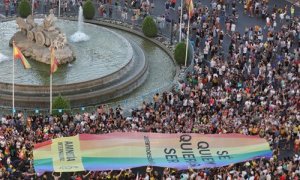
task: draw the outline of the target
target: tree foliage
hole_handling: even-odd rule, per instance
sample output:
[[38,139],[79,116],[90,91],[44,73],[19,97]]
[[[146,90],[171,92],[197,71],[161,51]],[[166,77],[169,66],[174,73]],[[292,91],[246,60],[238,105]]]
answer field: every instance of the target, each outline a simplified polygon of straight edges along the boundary
[[95,15],[95,8],[91,0],[88,0],[84,3],[83,8],[83,15],[85,19],[93,19]]
[[183,42],[181,42],[177,44],[175,48],[174,55],[174,57],[176,61],[179,65],[185,65],[186,49],[186,44]]
[[28,0],[21,0],[20,4],[19,5],[18,10],[20,17],[25,18],[31,14],[31,6]]
[[52,107],[53,110],[52,113],[54,115],[60,115],[65,112],[68,112],[70,109],[70,102],[66,99],[60,95],[58,97],[57,96],[53,102]]
[[142,26],[142,30],[145,36],[149,37],[153,37],[157,36],[158,31],[157,28],[157,27],[152,17],[148,16],[144,19]]

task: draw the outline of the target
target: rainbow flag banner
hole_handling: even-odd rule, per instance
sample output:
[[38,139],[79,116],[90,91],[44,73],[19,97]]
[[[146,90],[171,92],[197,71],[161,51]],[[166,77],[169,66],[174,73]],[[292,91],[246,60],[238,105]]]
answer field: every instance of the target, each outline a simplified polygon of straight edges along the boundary
[[264,157],[269,159],[272,155],[269,145],[266,140],[255,136],[249,136],[238,134],[219,134],[213,135],[191,134],[173,134],[151,133],[111,133],[98,135],[86,134],[81,134],[76,136],[59,138],[36,144],[33,152],[34,158],[34,167],[36,172],[40,174],[47,171],[64,172],[68,172],[90,170],[94,171],[99,170],[117,170],[150,165],[151,166],[157,166],[184,169],[192,168],[196,169],[218,167]]

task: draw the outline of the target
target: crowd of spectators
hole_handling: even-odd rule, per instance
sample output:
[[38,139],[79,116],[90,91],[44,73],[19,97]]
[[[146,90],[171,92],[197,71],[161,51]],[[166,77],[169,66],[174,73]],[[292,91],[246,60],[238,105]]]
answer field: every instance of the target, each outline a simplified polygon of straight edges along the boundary
[[[64,114],[60,116],[41,115],[24,116],[22,112],[18,112],[14,117],[9,115],[3,116],[0,122],[0,178],[9,179],[64,179],[68,178],[75,179],[182,179],[224,179],[228,180],[237,179],[265,180],[278,179],[282,180],[289,179],[297,180],[300,176],[300,157],[298,157],[300,145],[300,89],[299,85],[300,61],[300,25],[298,17],[293,15],[295,10],[293,6],[284,8],[270,7],[267,0],[248,0],[244,2],[244,14],[261,18],[267,23],[263,26],[245,27],[244,33],[236,31],[236,24],[239,17],[236,10],[236,0],[212,0],[209,7],[195,1],[195,7],[191,23],[191,39],[195,48],[195,56],[192,71],[188,72],[183,80],[172,91],[155,94],[152,102],[143,102],[140,107],[132,110],[130,116],[125,116],[121,106],[113,109],[101,104],[93,113]],[[239,133],[247,135],[256,135],[268,140],[274,156],[270,159],[261,159],[235,164],[225,167],[208,169],[179,171],[175,169],[146,167],[142,173],[135,173],[130,169],[120,171],[98,172],[86,172],[69,174],[49,173],[39,176],[35,174],[33,164],[33,148],[34,144],[56,138],[84,133],[97,134],[110,133],[113,132],[142,132],[165,133],[191,133],[210,134]],[[172,8],[177,1],[168,1]],[[186,33],[188,27],[184,26],[181,30]],[[229,42],[229,46],[224,45],[225,40]],[[185,24],[188,19],[183,18]]]

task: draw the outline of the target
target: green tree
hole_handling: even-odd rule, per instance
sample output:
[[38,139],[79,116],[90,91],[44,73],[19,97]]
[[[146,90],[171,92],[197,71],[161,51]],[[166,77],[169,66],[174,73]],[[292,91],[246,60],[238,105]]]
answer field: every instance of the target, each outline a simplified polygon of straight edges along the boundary
[[95,8],[91,0],[89,0],[85,2],[83,6],[83,15],[85,19],[93,19],[93,18],[95,15]]
[[186,49],[186,43],[182,42],[181,42],[177,44],[175,48],[174,55],[174,57],[176,61],[179,65],[185,65]]
[[[61,115],[65,112],[69,112],[70,108],[70,102],[66,99],[60,95],[58,97],[57,96],[53,102],[52,109],[53,109],[52,112],[53,115]],[[62,110],[61,112],[59,111]]]
[[21,0],[20,4],[19,5],[18,10],[20,17],[25,18],[31,14],[31,8],[30,4],[28,0]]
[[142,26],[142,30],[145,36],[149,37],[153,37],[157,36],[158,31],[157,28],[157,27],[152,17],[148,16],[144,19]]

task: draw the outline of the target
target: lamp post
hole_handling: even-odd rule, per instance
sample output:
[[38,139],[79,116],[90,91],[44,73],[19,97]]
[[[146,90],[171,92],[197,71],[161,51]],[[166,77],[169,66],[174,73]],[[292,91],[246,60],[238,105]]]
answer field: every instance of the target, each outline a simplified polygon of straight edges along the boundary
[[175,19],[177,15],[175,10],[171,9],[170,12],[171,12],[170,15],[171,25],[170,32],[171,30],[170,36],[171,34],[170,38],[170,42],[171,46],[173,43],[174,29],[174,23],[177,21]]
[[59,1],[58,8],[59,9],[58,12],[58,17],[60,17],[61,12],[60,14],[61,8],[61,2],[62,1],[58,0]]
[[182,38],[182,32],[181,28],[182,24],[183,8],[183,0],[181,0],[181,7],[180,12],[181,10],[180,15],[179,30],[179,42],[181,42]]
[[173,45],[173,31],[174,21],[172,17],[171,22],[171,34],[170,32],[171,35],[170,40],[170,44]]
[[34,16],[34,4],[35,0],[32,0],[32,9],[31,7],[32,11],[32,16]]

